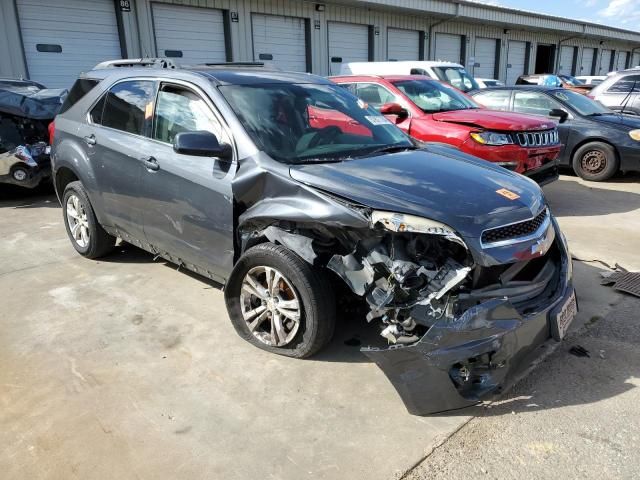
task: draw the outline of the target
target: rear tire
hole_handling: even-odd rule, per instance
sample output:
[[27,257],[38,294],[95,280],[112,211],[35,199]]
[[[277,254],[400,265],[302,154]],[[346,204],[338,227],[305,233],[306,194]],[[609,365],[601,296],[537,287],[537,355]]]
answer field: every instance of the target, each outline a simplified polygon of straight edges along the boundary
[[577,149],[573,156],[572,165],[575,173],[585,180],[594,181],[605,181],[612,177],[619,169],[619,161],[614,148],[609,144],[602,142],[590,142]]
[[29,178],[29,173],[28,169],[21,166],[15,166],[11,169],[10,174],[13,179],[21,184],[25,183]]
[[[263,243],[249,249],[238,261],[225,288],[225,299],[229,315],[233,325],[239,335],[253,345],[269,352],[296,358],[305,358],[313,355],[329,343],[334,332],[335,320],[335,299],[327,277],[285,247],[271,243]],[[270,293],[269,285],[276,286]]]
[[101,257],[111,252],[115,246],[116,238],[108,234],[98,222],[85,189],[80,181],[69,182],[64,190],[62,203],[63,211],[63,217],[68,236],[77,252],[87,258],[93,259]]

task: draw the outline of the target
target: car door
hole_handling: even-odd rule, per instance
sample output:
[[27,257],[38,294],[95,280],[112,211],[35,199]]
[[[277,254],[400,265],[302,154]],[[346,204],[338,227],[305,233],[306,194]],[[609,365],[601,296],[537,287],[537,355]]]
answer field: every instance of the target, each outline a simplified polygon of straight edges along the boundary
[[557,124],[560,143],[564,144],[560,153],[560,158],[564,157],[565,151],[569,142],[573,123],[575,118],[568,110],[565,106],[545,93],[541,92],[522,90],[524,91],[514,91],[513,98],[513,111],[520,113],[532,114],[545,116],[557,121],[558,119],[549,115],[552,109],[558,109],[566,111],[569,115],[565,122]]
[[201,273],[224,279],[233,266],[233,199],[231,182],[235,174],[236,162],[217,158],[179,154],[173,150],[173,142],[176,135],[181,132],[206,130],[215,134],[220,143],[231,143],[231,139],[223,126],[223,121],[204,92],[192,85],[178,82],[163,82],[160,86],[155,104],[151,140],[144,150],[147,164],[142,176],[140,195],[145,205],[143,219],[145,238],[158,252]]
[[90,110],[87,122],[80,125],[78,135],[84,139],[86,154],[92,166],[98,197],[96,204],[101,204],[102,222],[116,229],[122,238],[129,241],[143,239],[142,218],[142,208],[139,195],[141,177],[143,170],[143,153],[148,143],[148,135],[151,124],[151,110],[157,84],[154,80],[132,79],[115,83],[94,105]]

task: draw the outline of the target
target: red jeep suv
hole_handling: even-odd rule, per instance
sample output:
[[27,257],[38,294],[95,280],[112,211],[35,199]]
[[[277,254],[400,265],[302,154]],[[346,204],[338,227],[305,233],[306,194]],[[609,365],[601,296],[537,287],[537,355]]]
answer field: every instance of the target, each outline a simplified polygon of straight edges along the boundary
[[[488,110],[460,91],[439,81],[423,76],[367,76],[354,76],[331,77],[331,80],[345,87],[362,100],[382,113],[392,122],[413,137],[421,141],[446,143],[456,147],[464,152],[489,161],[530,177],[542,185],[558,179],[557,158],[561,149],[555,121],[539,116]],[[337,126],[348,131],[349,125],[345,119],[329,118],[318,112],[310,112],[317,123]]]

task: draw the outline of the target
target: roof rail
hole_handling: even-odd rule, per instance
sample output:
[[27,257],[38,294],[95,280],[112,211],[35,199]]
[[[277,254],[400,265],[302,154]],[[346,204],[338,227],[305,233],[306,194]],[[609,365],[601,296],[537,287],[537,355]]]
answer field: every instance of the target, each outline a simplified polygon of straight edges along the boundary
[[106,61],[100,63],[95,66],[93,70],[112,68],[131,67],[143,67],[156,68],[175,69],[180,67],[173,60],[166,58],[137,58],[133,59],[125,59]]
[[265,67],[265,64],[261,62],[214,62],[210,63],[206,63],[198,64],[199,65],[217,67],[215,66],[226,67],[231,66],[231,67],[235,66],[250,67]]

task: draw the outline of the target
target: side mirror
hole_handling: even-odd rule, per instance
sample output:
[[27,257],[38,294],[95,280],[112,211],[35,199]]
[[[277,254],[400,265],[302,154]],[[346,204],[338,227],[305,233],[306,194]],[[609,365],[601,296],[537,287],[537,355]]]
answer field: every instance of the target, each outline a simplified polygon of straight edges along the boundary
[[398,119],[405,119],[408,115],[408,111],[403,107],[397,103],[386,103],[381,106],[379,110],[381,114],[386,115],[394,115],[398,117]]
[[559,123],[565,123],[568,118],[569,114],[565,110],[559,109],[553,109],[547,114],[551,117],[555,117],[559,119]]
[[228,144],[220,144],[217,138],[213,133],[206,131],[194,131],[192,132],[182,132],[177,134],[174,139],[173,147],[175,152],[181,154],[199,156],[216,157],[227,160],[232,158],[232,147]]

